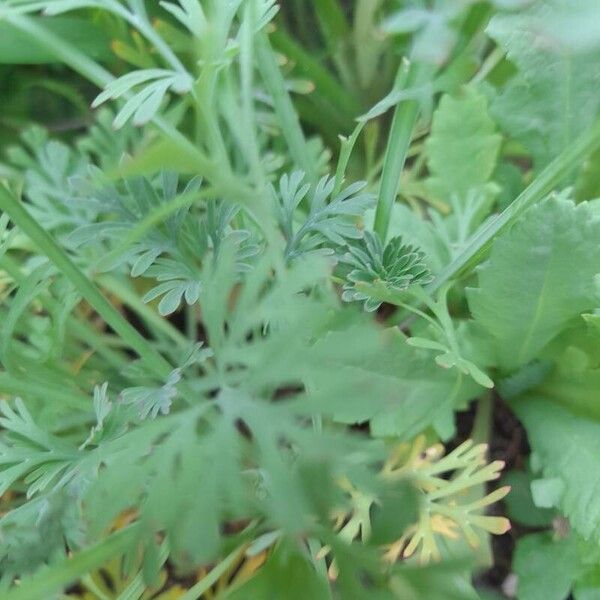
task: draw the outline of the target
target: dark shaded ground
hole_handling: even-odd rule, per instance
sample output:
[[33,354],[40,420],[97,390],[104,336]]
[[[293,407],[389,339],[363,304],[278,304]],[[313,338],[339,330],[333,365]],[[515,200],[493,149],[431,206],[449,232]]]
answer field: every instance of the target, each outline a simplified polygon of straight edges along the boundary
[[[524,468],[530,449],[524,428],[507,405],[499,396],[495,395],[493,399],[489,448],[489,461],[500,460],[506,462],[505,471]],[[510,574],[513,554],[518,538],[533,530],[513,522],[510,531],[503,535],[490,536],[494,562],[493,566],[476,577],[475,583],[481,587],[494,589],[500,592],[502,584]],[[457,437],[450,445],[451,447],[459,444],[470,436],[475,418],[475,402],[468,411],[457,413]],[[506,509],[502,501],[490,507],[490,514],[499,515],[506,515]],[[498,485],[492,485],[490,491]]]

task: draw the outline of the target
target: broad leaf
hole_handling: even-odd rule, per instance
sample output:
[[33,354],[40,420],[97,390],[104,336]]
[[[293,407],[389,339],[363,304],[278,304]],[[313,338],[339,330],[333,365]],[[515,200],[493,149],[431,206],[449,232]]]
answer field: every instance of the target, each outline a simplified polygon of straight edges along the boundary
[[600,219],[586,203],[576,206],[572,202],[559,198],[552,198],[528,211],[512,230],[494,242],[489,260],[479,271],[479,288],[469,291],[469,304],[476,323],[493,338],[497,356],[497,365],[509,371],[528,362],[574,318],[597,304],[598,292],[597,275],[600,271]]
[[[338,360],[332,359],[324,365],[323,371],[315,375],[312,386],[315,408],[326,405],[334,414],[337,421],[348,423],[358,423],[371,420],[371,432],[377,436],[396,436],[401,439],[409,439],[433,424],[438,423],[451,415],[455,406],[476,395],[479,388],[471,383],[461,384],[455,371],[448,371],[436,365],[430,352],[419,350],[407,344],[404,337],[399,331],[389,329],[381,339],[380,352],[373,352],[369,339],[364,332],[360,344],[364,345],[365,351],[359,360],[340,353],[343,343],[348,343],[348,338],[341,333],[330,333],[327,338],[317,343],[314,352],[320,352],[324,356],[338,356]],[[345,394],[340,393],[343,388],[347,390]]]
[[556,502],[557,506],[569,519],[571,526],[585,538],[600,542],[600,423],[594,422],[578,417],[546,399],[533,398],[518,400],[513,404],[517,414],[526,427],[536,463],[540,465],[543,475],[546,479],[559,484],[561,489]]
[[[590,331],[583,334],[579,332],[578,338],[573,339],[575,334],[560,336],[552,346],[561,346],[561,352],[555,356],[557,363],[549,376],[545,378],[537,390],[545,397],[565,406],[574,413],[594,419],[600,419],[600,359],[593,350],[600,350],[600,335]],[[591,352],[586,348],[586,344],[592,345]]]
[[580,569],[578,545],[576,536],[571,536],[565,539],[554,539],[551,533],[536,533],[524,537],[519,540],[517,545],[514,566],[515,572],[518,577],[518,600],[564,600],[568,597],[572,584]]
[[[594,44],[580,45],[573,33],[584,28],[592,31],[591,38],[598,39],[598,15],[593,19],[580,14],[580,7],[567,0],[554,0],[550,2],[535,2],[530,8],[495,16],[488,27],[488,32],[506,52],[519,71],[501,93],[492,106],[493,115],[504,130],[522,143],[532,154],[536,168],[541,169],[595,120],[600,102],[600,96],[597,92],[600,81],[600,71],[597,67],[600,56],[600,49]],[[564,24],[564,14],[571,15],[570,24]]]
[[228,596],[232,600],[262,600],[266,598],[285,598],[291,600],[304,600],[308,597],[312,600],[327,600],[331,598],[329,587],[326,577],[317,572],[307,556],[300,552],[299,548],[294,548],[292,543],[278,547],[266,564],[251,580],[236,591]]

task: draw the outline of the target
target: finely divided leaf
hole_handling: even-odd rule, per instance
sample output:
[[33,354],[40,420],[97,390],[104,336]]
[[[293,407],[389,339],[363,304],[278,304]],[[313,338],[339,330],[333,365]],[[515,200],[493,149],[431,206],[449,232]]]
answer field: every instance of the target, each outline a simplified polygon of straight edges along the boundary
[[574,318],[597,304],[599,290],[597,275],[600,271],[600,218],[587,203],[576,205],[561,198],[552,198],[528,211],[512,230],[495,241],[488,261],[479,271],[479,289],[469,290],[469,304],[476,323],[493,338],[499,367],[510,370],[527,363]]

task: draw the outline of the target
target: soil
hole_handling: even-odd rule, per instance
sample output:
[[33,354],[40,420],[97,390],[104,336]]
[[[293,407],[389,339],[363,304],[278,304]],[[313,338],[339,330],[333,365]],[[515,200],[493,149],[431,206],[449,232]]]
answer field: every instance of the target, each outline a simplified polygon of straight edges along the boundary
[[[499,396],[495,394],[493,401],[489,447],[489,461],[500,460],[505,462],[505,471],[524,468],[530,449],[525,430],[509,407]],[[511,567],[514,550],[519,537],[535,531],[513,522],[510,530],[505,534],[491,536],[491,545],[493,556],[493,564],[490,568],[476,576],[475,581],[477,587],[492,589],[503,595],[502,588],[507,579],[511,574]],[[448,446],[454,447],[469,437],[473,427],[475,416],[475,403],[468,410],[457,414],[457,436]],[[506,508],[502,501],[493,505],[490,509],[490,514],[502,515],[506,514]],[[492,484],[490,491],[497,486]]]

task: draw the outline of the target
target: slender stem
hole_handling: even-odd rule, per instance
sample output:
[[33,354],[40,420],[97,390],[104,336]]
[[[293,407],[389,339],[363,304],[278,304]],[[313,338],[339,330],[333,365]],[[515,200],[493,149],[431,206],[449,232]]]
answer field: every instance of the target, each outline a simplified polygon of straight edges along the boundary
[[178,598],[180,600],[197,600],[225,574],[234,564],[238,559],[241,553],[246,548],[245,544],[237,548],[218,564],[204,577],[199,581],[184,594]]
[[490,433],[492,425],[493,407],[492,400],[489,392],[486,392],[479,400],[477,405],[475,419],[470,438],[477,444],[484,443],[488,443],[490,437]]
[[[415,100],[406,100],[396,106],[385,155],[380,187],[379,197],[376,211],[374,229],[384,243],[387,236],[392,209],[397,195],[402,171],[406,158],[419,112],[419,102]],[[429,80],[432,74],[433,68],[429,65],[415,63],[409,66],[408,61],[403,61],[397,77],[397,85],[404,87],[418,86]]]
[[91,575],[85,575],[81,580],[81,584],[90,592],[95,595],[97,600],[111,600],[113,599],[103,592],[103,591],[95,581]]
[[356,126],[353,132],[348,138],[345,137],[341,138],[341,146],[335,177],[335,184],[332,196],[335,197],[341,190],[344,180],[349,160],[357,140],[365,125],[366,125],[366,121],[360,121]]
[[171,49],[157,33],[148,21],[146,15],[141,18],[137,15],[127,12],[125,18],[133,27],[138,29],[155,47],[157,51],[161,54],[166,62],[176,71],[180,73],[187,73],[187,71],[179,59]]
[[342,8],[337,0],[313,0],[313,4],[318,18],[325,37],[328,41],[337,44],[351,33],[350,26]]
[[2,17],[8,23],[23,32],[28,34],[47,50],[50,55],[60,60],[69,66],[99,87],[103,88],[114,80],[113,76],[99,64],[87,56],[72,45],[42,26],[30,17],[13,13],[8,13]]
[[113,558],[125,552],[134,542],[138,527],[137,524],[117,532],[96,545],[81,551],[69,558],[56,565],[51,569],[45,569],[26,579],[19,586],[3,593],[4,600],[27,600],[49,598],[60,589],[75,581],[83,575],[100,567]]
[[281,73],[273,50],[266,34],[262,32],[256,38],[256,53],[260,71],[265,85],[272,98],[277,115],[279,119],[283,135],[289,147],[292,157],[299,167],[303,169],[312,183],[317,181],[317,168],[311,155],[294,106],[286,88],[285,81]]
[[[119,595],[113,600],[137,600],[142,597],[146,588],[144,580],[143,573],[138,573],[136,576]],[[164,541],[159,550],[159,562],[160,566],[164,565],[169,555],[169,545]]]
[[505,57],[505,52],[500,48],[495,48],[485,59],[482,65],[472,78],[470,82],[475,83],[481,82],[486,79],[486,78],[501,61]]
[[244,141],[245,149],[248,154],[248,164],[256,185],[262,189],[264,185],[264,175],[260,155],[260,146],[257,135],[256,118],[254,104],[254,34],[256,18],[256,2],[252,0],[245,5],[244,18],[240,30],[240,76],[242,115],[242,120],[244,128]]
[[168,376],[172,369],[171,365],[160,355],[116,309],[105,297],[96,286],[73,262],[47,231],[37,223],[18,200],[5,188],[0,186],[0,209],[8,214],[14,222],[65,276],[70,280],[80,294],[98,313],[113,330],[153,369],[161,376]]

